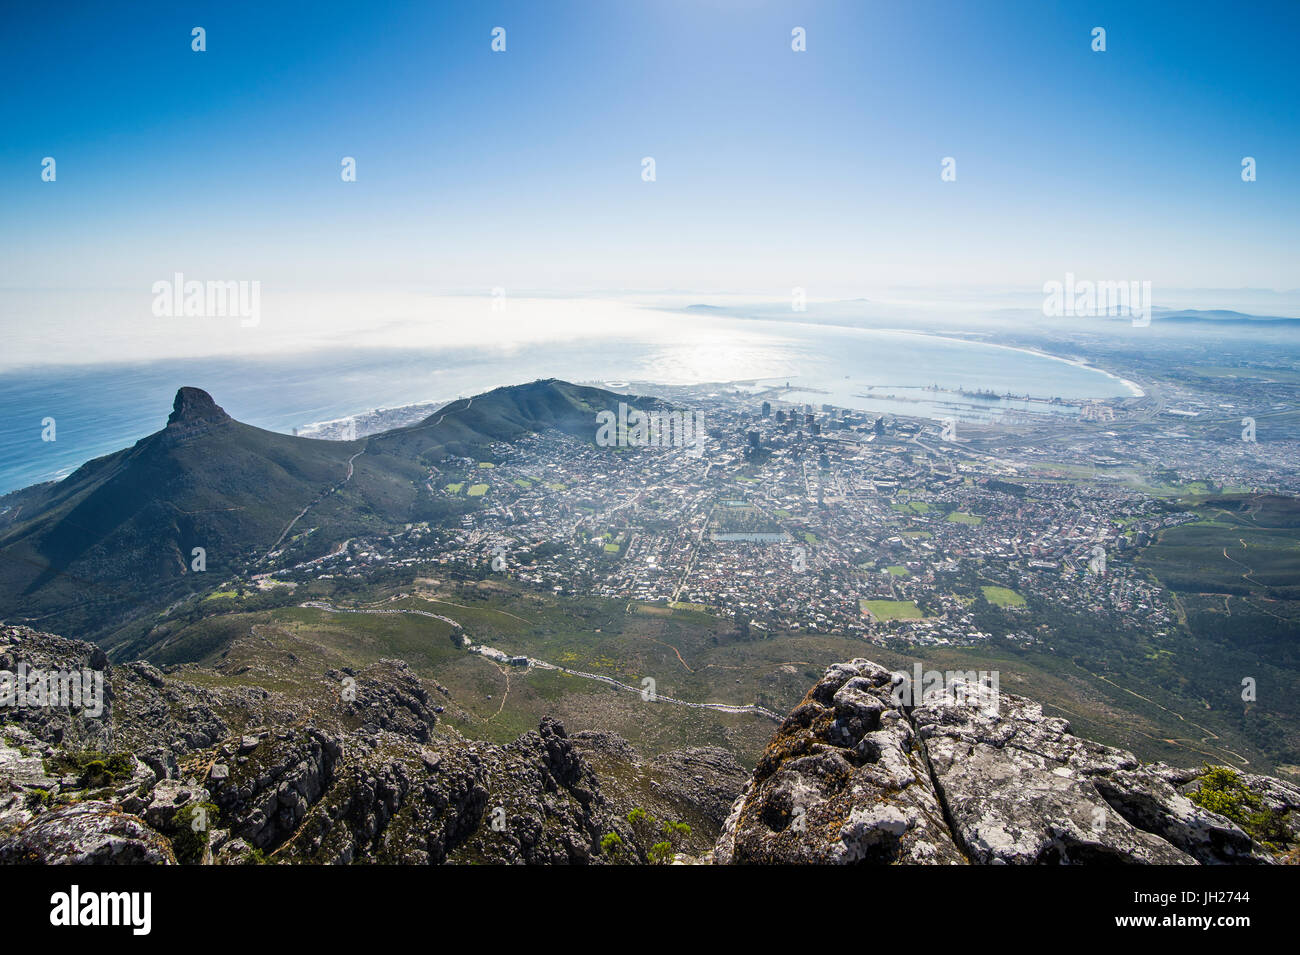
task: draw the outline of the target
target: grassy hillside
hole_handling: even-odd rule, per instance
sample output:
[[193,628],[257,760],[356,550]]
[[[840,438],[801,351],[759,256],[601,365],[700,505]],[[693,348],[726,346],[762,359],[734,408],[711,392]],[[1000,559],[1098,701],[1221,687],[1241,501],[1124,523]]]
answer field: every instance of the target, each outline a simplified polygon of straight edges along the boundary
[[[1041,700],[1047,713],[1067,717],[1079,734],[1131,750],[1143,758],[1192,767],[1205,760],[1262,770],[1275,768],[1275,761],[1232,724],[1230,711],[1212,710],[1164,680],[1148,661],[1117,669],[1105,647],[1092,657],[1057,649],[988,646],[892,650],[857,639],[807,634],[740,635],[731,623],[696,611],[654,607],[651,614],[634,604],[585,598],[558,598],[518,590],[500,581],[456,584],[426,580],[406,596],[376,591],[363,600],[337,603],[340,608],[421,610],[457,621],[474,642],[639,687],[652,677],[657,694],[687,701],[762,705],[780,714],[788,713],[829,664],[861,656],[909,671],[916,661],[937,669],[997,669],[1002,690]],[[649,754],[688,745],[722,745],[750,766],[770,738],[776,724],[761,715],[724,713],[643,700],[639,694],[554,670],[515,668],[460,649],[452,639],[455,627],[420,614],[336,613],[294,606],[265,611],[219,615],[167,631],[148,657],[161,664],[193,661],[221,665],[222,678],[262,685],[267,679],[308,679],[319,668],[363,665],[386,656],[406,659],[421,676],[448,689],[446,719],[471,737],[505,742],[547,715],[559,717],[571,730],[613,730]]]
[[[1208,498],[1191,503],[1203,520],[1166,530],[1141,555],[1138,563],[1174,593],[1191,642],[1166,664],[1177,669],[1183,681],[1236,733],[1278,762],[1293,762],[1300,745],[1300,701],[1293,691],[1300,676],[1300,542],[1295,531],[1300,524],[1300,501],[1268,495],[1233,495]],[[1254,682],[1256,700],[1243,699],[1244,679]]]
[[[167,427],[127,449],[90,462],[65,480],[9,495],[0,522],[0,620],[35,623],[68,636],[118,642],[112,635],[154,615],[176,601],[257,565],[273,549],[286,547],[294,560],[316,558],[350,537],[418,521],[437,523],[456,518],[467,505],[425,491],[429,465],[449,454],[467,455],[494,443],[546,428],[594,434],[595,411],[616,407],[622,396],[551,380],[506,388],[454,402],[420,424],[351,442],[320,441],[265,431],[231,420],[204,391],[188,388],[179,390]],[[206,570],[196,571],[194,548],[203,548]]]
[[[61,482],[24,495],[0,531],[0,617],[13,622],[35,617],[46,627],[76,637],[94,637],[132,615],[212,584],[274,543],[295,514],[347,475],[347,459],[360,444],[309,440],[263,431],[231,420],[206,397],[191,399],[179,392],[169,425],[124,450],[89,462]],[[206,570],[196,572],[194,548],[203,548]]]

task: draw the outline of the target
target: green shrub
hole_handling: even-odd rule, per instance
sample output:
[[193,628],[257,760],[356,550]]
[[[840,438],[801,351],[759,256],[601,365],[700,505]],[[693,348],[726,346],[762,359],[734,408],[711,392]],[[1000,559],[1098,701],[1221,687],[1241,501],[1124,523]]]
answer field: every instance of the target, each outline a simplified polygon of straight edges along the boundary
[[176,813],[168,830],[167,834],[178,862],[184,864],[197,864],[201,862],[209,841],[209,832],[216,824],[219,812],[217,806],[209,802],[201,803],[194,802],[181,807]]
[[83,768],[79,778],[79,785],[84,788],[99,788],[111,784],[113,778],[104,761],[96,759],[87,762]]
[[690,836],[692,831],[688,824],[678,821],[669,821],[664,823],[663,830],[665,835],[676,845],[682,840]]
[[622,851],[624,847],[623,839],[616,833],[610,832],[601,837],[600,846],[602,853],[609,855],[613,855]]
[[132,754],[124,752],[119,752],[111,755],[106,761],[107,768],[115,780],[127,780],[133,775],[135,767],[135,760]]
[[666,841],[662,841],[651,846],[648,855],[651,864],[666,864],[671,861],[674,855],[674,850],[672,844]]
[[1203,763],[1203,774],[1198,788],[1189,793],[1189,799],[1200,807],[1224,816],[1239,826],[1253,839],[1272,851],[1282,851],[1293,841],[1286,821],[1286,814],[1266,807],[1259,795],[1248,788],[1239,774],[1227,766],[1213,766]]
[[94,751],[85,751],[78,753],[59,753],[45,760],[46,770],[53,775],[75,775],[78,779],[78,785],[83,788],[100,788],[127,780],[132,776],[135,766],[134,756],[128,752],[106,753]]

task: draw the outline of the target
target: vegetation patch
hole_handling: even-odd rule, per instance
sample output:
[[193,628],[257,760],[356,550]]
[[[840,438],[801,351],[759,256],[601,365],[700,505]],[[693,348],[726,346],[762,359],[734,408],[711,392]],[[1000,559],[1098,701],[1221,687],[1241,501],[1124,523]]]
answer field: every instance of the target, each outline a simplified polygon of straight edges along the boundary
[[209,842],[209,833],[216,823],[219,813],[218,807],[209,801],[202,803],[190,803],[177,810],[169,829],[168,836],[178,862],[182,864],[197,864],[201,863]]
[[860,600],[860,607],[876,619],[882,621],[912,619],[923,619],[924,615],[913,600]]
[[1208,810],[1224,816],[1238,825],[1255,840],[1275,852],[1286,850],[1294,839],[1286,822],[1286,814],[1266,807],[1259,795],[1248,788],[1239,774],[1225,766],[1213,766],[1207,763],[1198,788],[1188,794],[1191,801]]
[[78,779],[78,785],[83,788],[95,789],[113,785],[131,779],[135,769],[135,758],[128,752],[106,753],[95,751],[84,751],[77,753],[60,752],[44,761],[46,771],[53,776],[75,775]]
[[982,586],[981,591],[988,602],[999,607],[1026,607],[1026,601],[1019,593],[1008,588],[997,586]]

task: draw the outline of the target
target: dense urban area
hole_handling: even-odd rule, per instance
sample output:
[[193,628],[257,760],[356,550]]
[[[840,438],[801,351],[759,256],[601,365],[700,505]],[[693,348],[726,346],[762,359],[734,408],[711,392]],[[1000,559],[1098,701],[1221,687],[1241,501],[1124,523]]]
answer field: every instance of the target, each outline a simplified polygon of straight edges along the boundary
[[[495,445],[483,460],[447,457],[428,472],[427,492],[463,512],[445,527],[416,523],[396,535],[351,540],[327,556],[296,564],[277,552],[255,578],[263,589],[313,578],[364,578],[377,568],[434,565],[478,575],[502,574],[523,585],[563,594],[579,593],[734,617],[742,629],[854,634],[876,642],[941,645],[1001,639],[1031,644],[1045,639],[1045,623],[1018,625],[1028,597],[1129,631],[1168,633],[1177,614],[1169,596],[1131,559],[1163,529],[1199,519],[1161,490],[1300,492],[1292,441],[1260,440],[1231,419],[1210,437],[1188,430],[1203,417],[1236,415],[1236,409],[1188,391],[1159,399],[1144,397],[1072,404],[1058,400],[997,429],[950,418],[932,421],[782,400],[788,387],[741,386],[659,390],[673,402],[695,410],[706,428],[690,445],[603,447],[593,438],[550,432]],[[338,436],[358,434],[353,421]]]

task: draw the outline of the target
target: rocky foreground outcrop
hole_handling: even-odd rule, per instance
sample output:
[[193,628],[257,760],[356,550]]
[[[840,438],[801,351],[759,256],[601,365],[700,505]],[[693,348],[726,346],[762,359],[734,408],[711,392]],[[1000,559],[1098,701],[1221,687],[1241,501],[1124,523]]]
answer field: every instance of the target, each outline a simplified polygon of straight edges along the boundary
[[900,677],[866,659],[832,666],[780,726],[751,776],[723,748],[695,747],[644,758],[615,733],[583,732],[571,736],[552,718],[505,745],[469,740],[438,720],[449,691],[423,681],[401,660],[305,674],[293,654],[278,650],[250,665],[184,668],[165,673],[145,662],[111,666],[96,646],[21,628],[0,626],[0,669],[95,670],[103,676],[103,705],[7,706],[0,710],[0,864],[487,863],[558,864],[710,861],[715,863],[1016,864],[1110,863],[1201,864],[1273,863],[1300,839],[1300,787],[1268,776],[1233,775],[1248,796],[1249,816],[1212,802],[1237,820],[1201,805],[1202,772],[1142,763],[1127,752],[1075,737],[1066,721],[1043,715],[1040,704],[1015,696],[963,703],[960,682],[917,706],[899,704],[895,690]]
[[[728,816],[713,857],[716,863],[1089,864],[1093,863],[1208,864],[1272,863],[1277,845],[1265,845],[1227,817],[1203,808],[1188,797],[1201,772],[1143,763],[1130,753],[1073,736],[1066,720],[1045,716],[1037,702],[1002,693],[994,707],[959,682],[917,706],[901,706],[893,690],[901,678],[866,659],[832,666],[782,724]],[[1291,842],[1299,834],[1300,788],[1275,778],[1247,775],[1239,778]]]
[[434,693],[400,660],[383,660],[362,669],[331,669],[305,680],[293,661],[277,671],[268,662],[234,675],[193,666],[166,674],[144,661],[111,666],[95,646],[19,627],[0,627],[0,669],[95,670],[103,674],[104,712],[93,716],[89,706],[25,706],[0,709],[0,863],[508,863],[555,864],[647,861],[654,834],[628,820],[634,808],[661,822],[685,822],[674,847],[695,857],[705,855],[748,774],[723,750],[690,749],[642,761],[625,740],[608,733],[573,739],[551,718],[507,745],[472,741],[439,722]]

